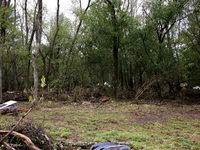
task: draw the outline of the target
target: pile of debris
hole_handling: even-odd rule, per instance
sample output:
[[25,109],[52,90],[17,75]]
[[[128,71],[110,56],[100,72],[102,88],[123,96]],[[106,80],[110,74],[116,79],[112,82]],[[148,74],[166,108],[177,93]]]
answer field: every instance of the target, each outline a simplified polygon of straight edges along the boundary
[[29,110],[27,109],[21,110],[17,110],[17,108],[14,104],[18,102],[16,101],[11,100],[2,104],[0,104],[0,111],[2,115],[9,114],[7,115],[11,115],[18,116],[18,113],[26,112]]
[[[36,150],[49,149],[55,149],[59,150],[62,149],[58,147],[53,145],[54,142],[50,136],[46,134],[43,128],[31,122],[25,122],[21,125],[18,125],[16,129],[6,138],[7,142],[13,149],[20,150],[27,150],[32,149]],[[10,130],[4,130],[0,129],[0,139]],[[7,150],[7,148],[3,143],[0,147],[1,150]]]
[[3,98],[2,98],[4,102],[8,101],[8,100],[23,101],[28,101],[28,96],[25,92],[21,91],[8,91],[3,94]]

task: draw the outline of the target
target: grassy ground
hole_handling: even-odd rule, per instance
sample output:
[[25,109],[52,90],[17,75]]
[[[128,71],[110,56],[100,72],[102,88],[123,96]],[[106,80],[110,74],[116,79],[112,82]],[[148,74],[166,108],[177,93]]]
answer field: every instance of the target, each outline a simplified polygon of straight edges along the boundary
[[[139,105],[132,104],[129,102],[118,102],[108,101],[107,103],[99,104],[64,104],[60,102],[52,102],[52,104],[46,107],[41,112],[41,109],[37,108],[31,111],[29,115],[23,121],[32,121],[42,126],[44,121],[44,125],[45,131],[57,141],[86,142],[102,142],[106,141],[123,142],[128,142],[132,143],[132,149],[158,150],[173,149],[173,150],[178,149],[184,150],[185,149],[200,149],[200,105],[187,106],[189,105],[181,106],[171,105],[171,104],[160,106],[143,104]],[[0,127],[2,128],[6,125],[11,125],[15,124],[18,118],[7,116],[1,116],[0,119],[1,122]],[[18,102],[16,106],[20,109],[25,109],[31,105],[27,102]],[[45,112],[45,120],[43,117],[43,112]]]

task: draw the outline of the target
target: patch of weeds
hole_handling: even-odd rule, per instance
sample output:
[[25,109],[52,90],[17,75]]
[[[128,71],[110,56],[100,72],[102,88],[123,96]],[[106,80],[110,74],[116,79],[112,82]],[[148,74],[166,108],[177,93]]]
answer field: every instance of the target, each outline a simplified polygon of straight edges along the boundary
[[177,121],[183,122],[187,122],[185,120],[180,119]]
[[50,132],[51,137],[52,136],[56,136],[60,135],[60,132]]
[[131,147],[131,148],[136,149],[140,149],[140,145],[136,143],[134,143]]
[[168,144],[164,143],[163,146],[168,149],[169,149],[173,148]]
[[84,137],[83,142],[90,142],[89,139],[85,138]]
[[180,149],[181,145],[181,144],[177,142],[173,142],[173,145],[178,148],[179,147]]
[[113,130],[114,131],[110,131],[110,132],[105,134],[105,136],[112,136],[110,137],[114,136],[118,136],[119,135],[118,132]]
[[62,141],[62,138],[57,138],[54,140],[58,141]]
[[68,132],[65,132],[61,133],[60,137],[65,137],[69,138],[70,137],[70,133]]
[[169,139],[169,137],[168,136],[164,136],[163,139]]
[[97,133],[93,132],[89,132],[88,131],[87,136],[92,136],[92,137],[96,136]]
[[108,139],[113,141],[118,135],[119,135],[117,131],[112,131],[102,134],[102,139],[108,140]]
[[135,135],[131,135],[131,137],[130,138],[135,141],[140,142],[144,142],[148,141],[148,138],[141,136]]
[[155,133],[151,134],[151,137],[154,137],[159,138],[159,135],[157,134],[153,134]]
[[186,139],[182,137],[178,137],[175,139],[182,143],[185,147],[190,148],[193,146],[191,142]]
[[152,107],[149,105],[145,104],[144,106],[147,108]]
[[95,137],[94,141],[98,143],[103,142],[105,141],[100,137]]
[[62,127],[60,127],[59,130],[61,130],[63,132],[70,132],[70,129]]
[[145,148],[148,150],[154,150],[154,148],[150,147]]
[[52,130],[55,131],[58,129],[56,127],[52,127]]

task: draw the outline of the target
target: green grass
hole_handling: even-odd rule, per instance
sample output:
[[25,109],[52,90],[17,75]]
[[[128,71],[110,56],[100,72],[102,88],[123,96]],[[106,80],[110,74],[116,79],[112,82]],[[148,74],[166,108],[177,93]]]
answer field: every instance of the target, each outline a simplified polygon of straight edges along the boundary
[[[127,142],[132,143],[131,147],[135,149],[155,150],[180,149],[194,149],[198,150],[200,146],[200,118],[194,114],[195,119],[190,119],[192,114],[188,114],[187,112],[194,109],[194,106],[184,106],[180,108],[176,108],[167,106],[139,105],[130,105],[129,103],[115,102],[97,107],[99,105],[80,105],[76,106],[68,104],[63,105],[59,105],[59,103],[52,102],[52,108],[44,109],[45,113],[45,119],[44,123],[45,130],[51,137],[57,141],[63,141],[104,142],[108,140],[116,142]],[[43,120],[43,112],[39,109],[35,109],[23,120],[27,121],[31,121],[41,125]],[[16,123],[17,122],[17,118],[9,116],[1,116],[0,119],[1,122],[0,127],[5,128]],[[195,106],[195,108],[200,110],[200,106]]]

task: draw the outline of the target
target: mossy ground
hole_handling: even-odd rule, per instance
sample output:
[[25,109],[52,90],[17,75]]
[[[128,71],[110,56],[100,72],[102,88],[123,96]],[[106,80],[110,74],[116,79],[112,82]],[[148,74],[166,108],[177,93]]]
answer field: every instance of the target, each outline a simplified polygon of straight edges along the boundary
[[[132,149],[158,150],[173,149],[200,149],[200,105],[184,105],[180,106],[166,105],[161,106],[142,104],[144,105],[135,105],[130,102],[116,102],[111,101],[101,104],[80,104],[68,103],[64,104],[60,102],[52,102],[52,104],[43,109],[37,108],[31,111],[29,115],[23,121],[30,121],[42,126],[44,121],[44,128],[47,133],[57,141],[86,142],[102,142],[106,141],[123,142],[128,142],[132,143]],[[12,116],[5,116],[0,117],[1,124],[0,127],[2,128],[5,126],[12,125],[16,123],[18,119]],[[16,106],[20,109],[25,109],[31,105],[27,102],[18,102]],[[45,111],[45,119],[42,117]]]

